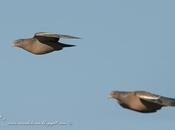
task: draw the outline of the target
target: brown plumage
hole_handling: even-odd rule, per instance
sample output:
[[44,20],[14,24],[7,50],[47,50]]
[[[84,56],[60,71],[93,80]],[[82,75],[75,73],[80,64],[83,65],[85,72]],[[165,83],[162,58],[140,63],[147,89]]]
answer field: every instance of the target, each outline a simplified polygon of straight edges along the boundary
[[165,97],[148,92],[144,91],[112,91],[110,95],[110,97],[116,99],[122,107],[133,110],[135,111],[144,113],[155,112],[165,106],[175,106],[175,99],[171,98]]
[[40,55],[43,54],[49,53],[51,52],[60,50],[64,48],[65,47],[72,47],[76,45],[72,45],[64,44],[59,42],[60,38],[75,39],[81,39],[78,37],[76,37],[68,35],[57,34],[45,32],[40,32],[36,33],[33,37],[34,38],[20,39],[16,40],[13,45],[14,47],[18,47],[23,49],[34,54]]

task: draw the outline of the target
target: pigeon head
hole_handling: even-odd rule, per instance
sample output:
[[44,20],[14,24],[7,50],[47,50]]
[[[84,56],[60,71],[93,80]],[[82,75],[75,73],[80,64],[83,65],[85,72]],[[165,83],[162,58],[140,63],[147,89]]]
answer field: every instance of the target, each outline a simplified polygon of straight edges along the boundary
[[120,100],[122,98],[124,98],[128,96],[128,93],[123,91],[113,91],[110,93],[110,97],[115,99]]
[[18,47],[22,48],[23,46],[24,39],[17,39],[19,40],[15,40],[12,46],[14,47]]

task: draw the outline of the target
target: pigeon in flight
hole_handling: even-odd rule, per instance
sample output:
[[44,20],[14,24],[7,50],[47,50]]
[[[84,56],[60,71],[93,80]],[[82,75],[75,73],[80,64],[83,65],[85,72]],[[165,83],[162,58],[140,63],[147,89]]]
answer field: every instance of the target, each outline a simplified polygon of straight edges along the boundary
[[37,32],[39,33],[34,33],[36,34],[32,37],[34,38],[19,39],[14,42],[13,47],[18,47],[23,49],[34,54],[39,55],[49,53],[55,51],[61,50],[65,47],[72,47],[76,45],[73,45],[65,44],[58,41],[61,39],[81,39],[78,37],[68,35],[58,34],[57,34],[45,32]]
[[143,91],[113,91],[110,93],[110,97],[115,99],[119,101],[117,102],[124,108],[130,109],[138,112],[147,113],[155,112],[163,107],[168,106],[175,106],[175,99],[158,95],[149,92]]

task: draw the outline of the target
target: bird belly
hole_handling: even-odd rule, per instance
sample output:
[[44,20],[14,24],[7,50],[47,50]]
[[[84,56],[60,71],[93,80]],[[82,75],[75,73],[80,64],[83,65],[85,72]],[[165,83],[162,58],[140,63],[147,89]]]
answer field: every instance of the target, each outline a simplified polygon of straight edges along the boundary
[[35,46],[34,45],[31,52],[34,54],[39,54],[37,55],[41,54],[44,54],[54,51],[54,48],[46,44],[39,44]]

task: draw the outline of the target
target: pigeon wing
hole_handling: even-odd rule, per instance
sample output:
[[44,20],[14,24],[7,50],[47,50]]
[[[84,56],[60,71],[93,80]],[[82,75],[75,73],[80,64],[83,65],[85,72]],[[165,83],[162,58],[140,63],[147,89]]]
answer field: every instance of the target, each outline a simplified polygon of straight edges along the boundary
[[49,33],[45,32],[37,32],[39,33],[35,33],[34,38],[36,38],[41,42],[45,43],[46,42],[58,42],[59,41],[59,37],[58,34]]
[[160,99],[160,96],[158,95],[153,94],[145,92],[139,92],[138,94],[137,92],[137,97],[138,95],[139,99],[150,103],[160,104],[158,105],[163,105]]
[[58,42],[60,38],[67,39],[81,39],[78,37],[68,35],[58,34],[46,32],[37,32],[39,33],[35,33],[34,37],[38,39],[43,42]]
[[175,99],[171,98],[158,95],[157,95],[150,93],[143,93],[141,94],[137,94],[137,95],[140,99],[145,101],[154,103],[164,106],[175,106]]

